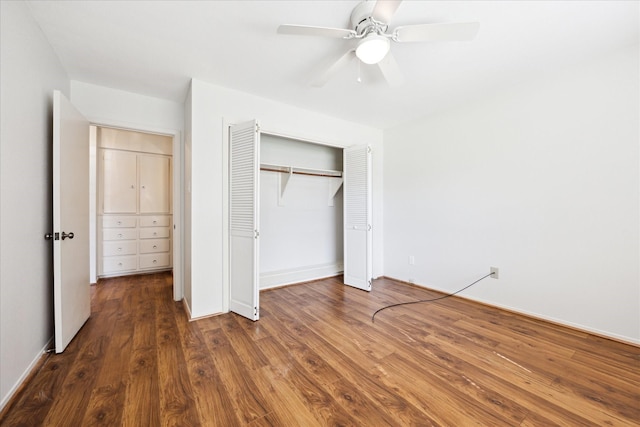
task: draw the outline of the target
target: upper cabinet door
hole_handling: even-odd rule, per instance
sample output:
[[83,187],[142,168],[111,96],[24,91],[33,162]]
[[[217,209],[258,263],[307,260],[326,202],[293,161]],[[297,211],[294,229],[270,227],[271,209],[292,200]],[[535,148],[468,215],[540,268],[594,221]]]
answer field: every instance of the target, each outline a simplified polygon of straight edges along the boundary
[[170,213],[171,201],[170,193],[171,189],[170,159],[168,157],[156,156],[138,155],[139,179],[140,213]]
[[136,154],[128,152],[108,150],[102,150],[102,189],[103,213],[131,213],[135,214],[137,211],[137,177]]

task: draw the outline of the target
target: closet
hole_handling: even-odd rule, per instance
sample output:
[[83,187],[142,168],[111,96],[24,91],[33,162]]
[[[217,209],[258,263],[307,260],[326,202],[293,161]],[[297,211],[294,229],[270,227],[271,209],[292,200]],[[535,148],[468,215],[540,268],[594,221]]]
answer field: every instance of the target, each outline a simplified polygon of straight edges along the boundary
[[342,191],[343,149],[311,143],[284,137],[262,134],[260,140],[260,241],[259,288],[263,289],[336,275],[343,272],[343,195]]
[[229,238],[228,242],[229,264],[229,310],[253,320],[259,320],[259,289],[334,275],[344,269],[344,283],[367,291],[371,289],[372,274],[371,167],[371,149],[364,144],[340,149],[298,141],[272,133],[261,131],[257,120],[229,126]]
[[171,200],[172,166],[172,137],[110,128],[98,127],[97,132],[97,169],[98,173],[97,220],[97,268],[99,277],[133,274],[172,269],[172,204]]

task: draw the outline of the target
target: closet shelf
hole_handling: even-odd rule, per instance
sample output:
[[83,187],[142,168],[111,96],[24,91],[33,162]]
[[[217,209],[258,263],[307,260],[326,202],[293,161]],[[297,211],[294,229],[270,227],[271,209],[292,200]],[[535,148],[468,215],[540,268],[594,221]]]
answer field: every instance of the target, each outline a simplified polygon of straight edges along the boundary
[[342,171],[319,169],[298,167],[292,166],[287,166],[271,164],[262,163],[260,166],[260,170],[267,171],[283,173],[325,177],[340,178],[342,177]]
[[290,180],[291,176],[295,174],[300,175],[326,177],[338,179],[330,180],[329,191],[329,196],[328,205],[333,207],[333,200],[338,191],[341,187],[343,183],[342,175],[342,171],[318,169],[297,167],[262,163],[260,166],[260,170],[280,173],[284,175],[278,175],[279,189],[278,205],[284,206],[284,196]]

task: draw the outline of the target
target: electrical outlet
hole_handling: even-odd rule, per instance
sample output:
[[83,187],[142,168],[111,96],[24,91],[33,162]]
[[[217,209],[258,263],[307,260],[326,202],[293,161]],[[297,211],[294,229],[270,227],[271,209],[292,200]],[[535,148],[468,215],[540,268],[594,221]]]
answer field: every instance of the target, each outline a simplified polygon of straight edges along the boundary
[[408,261],[409,265],[415,265],[415,257],[413,256],[409,256]]
[[490,267],[490,273],[492,273],[491,277],[494,279],[498,279],[499,277],[499,269],[496,267]]

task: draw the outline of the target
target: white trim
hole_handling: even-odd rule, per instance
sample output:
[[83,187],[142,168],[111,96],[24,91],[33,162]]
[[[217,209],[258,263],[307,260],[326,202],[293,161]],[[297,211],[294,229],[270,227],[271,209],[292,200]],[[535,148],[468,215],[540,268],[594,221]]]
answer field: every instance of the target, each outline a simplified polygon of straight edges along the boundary
[[499,304],[486,300],[478,298],[461,295],[455,295],[464,299],[501,309],[526,316],[532,318],[571,328],[577,330],[622,342],[638,346],[640,345],[640,340],[634,339],[630,337],[623,336],[600,330],[576,323],[566,321],[549,316],[542,315],[524,310],[513,308],[509,306]]
[[240,122],[241,121],[232,120],[222,117],[222,156],[223,160],[222,165],[222,195],[223,199],[222,208],[222,252],[223,256],[222,263],[222,278],[223,282],[222,291],[222,309],[223,313],[229,312],[230,294],[230,275],[229,271],[230,267],[229,250],[229,211],[230,207],[229,192],[229,129],[231,124]]
[[46,354],[48,349],[52,348],[53,344],[53,337],[51,337],[45,345],[37,354],[20,377],[18,379],[15,384],[11,387],[0,403],[0,413],[4,409],[6,405],[14,396],[14,395],[23,383],[32,372],[37,365],[41,358]]
[[343,272],[343,262],[332,263],[308,266],[298,268],[262,273],[260,276],[260,290],[263,290],[288,285],[331,277],[335,276]]
[[183,298],[182,301],[183,306],[187,314],[189,321],[191,321],[193,320],[190,308],[189,309],[189,304],[186,298]]

